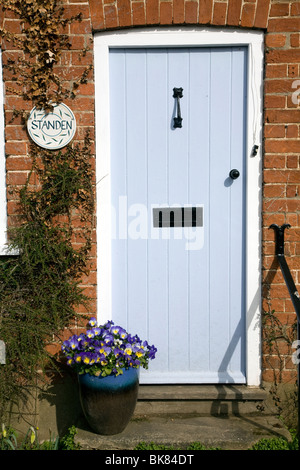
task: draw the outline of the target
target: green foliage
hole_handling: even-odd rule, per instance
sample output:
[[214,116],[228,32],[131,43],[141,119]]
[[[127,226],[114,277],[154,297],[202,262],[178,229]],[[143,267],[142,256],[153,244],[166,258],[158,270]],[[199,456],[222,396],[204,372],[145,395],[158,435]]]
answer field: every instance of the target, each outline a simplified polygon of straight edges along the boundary
[[0,436],[0,450],[15,450],[17,447],[17,437],[15,431],[11,428],[6,429],[4,425],[2,425],[2,432]]
[[[93,227],[94,199],[92,182],[93,174],[91,166],[90,141],[88,135],[81,146],[71,144],[61,151],[46,151],[32,144],[31,148],[32,168],[26,184],[19,193],[21,222],[9,232],[11,253],[18,252],[17,256],[7,256],[0,258],[0,338],[6,343],[6,365],[0,367],[0,417],[4,414],[8,404],[21,397],[25,399],[29,390],[37,386],[42,374],[49,365],[54,366],[55,362],[47,349],[47,344],[53,344],[61,332],[76,316],[76,306],[88,306],[88,300],[80,285],[81,276],[87,273],[87,264],[91,243],[91,235]],[[13,45],[20,53],[9,59],[5,65],[10,73],[11,81],[16,85],[9,90],[36,106],[50,111],[54,103],[58,103],[67,98],[74,98],[77,85],[85,82],[89,68],[77,79],[73,81],[73,89],[66,89],[63,77],[55,72],[63,51],[70,47],[66,26],[75,21],[80,20],[80,16],[66,18],[61,2],[54,0],[0,0],[1,8],[19,18],[22,28],[21,33],[14,33],[0,28],[0,35]],[[21,109],[14,112],[26,119],[26,113]]]
[[75,441],[75,436],[77,433],[77,429],[74,427],[76,426],[72,426],[68,429],[67,433],[59,440],[58,450],[80,450],[80,444],[76,444]]
[[[26,185],[21,191],[20,200],[23,222],[11,231],[11,248],[18,251],[18,256],[0,258],[0,337],[6,344],[6,365],[0,368],[0,401],[2,405],[24,390],[24,386],[34,386],[39,375],[38,369],[44,370],[51,358],[45,346],[55,340],[63,328],[67,327],[72,319],[76,318],[76,306],[85,305],[88,309],[88,300],[80,285],[80,278],[87,270],[87,261],[90,248],[93,212],[93,191],[90,164],[89,139],[87,138],[82,148],[68,146],[64,152],[51,153],[46,151],[39,153],[39,168],[35,153],[33,166],[39,178],[39,190],[30,187],[30,174]],[[72,243],[80,233],[80,245]],[[80,232],[76,232],[76,219],[81,225]]]
[[296,450],[298,449],[298,445],[296,440],[293,440],[291,443],[282,438],[274,438],[266,439],[268,438],[263,438],[253,445],[250,450]]
[[[267,438],[263,438],[253,445],[249,450],[298,450],[299,448],[298,439],[296,431],[292,430],[290,432],[292,438],[291,442],[281,437]],[[189,450],[193,451],[202,450],[223,450],[218,447],[208,447],[199,442],[194,442],[190,444],[185,448],[181,447],[176,448],[163,445],[152,442],[149,443],[142,441],[135,448],[135,450]]]
[[271,439],[262,439],[257,443],[252,446],[251,450],[289,450],[287,441],[283,439],[275,438]]
[[24,439],[23,440],[20,444],[17,444],[17,448],[13,449],[16,450],[58,450],[59,439],[58,437],[54,438],[52,436],[50,432],[50,439],[41,443],[40,442],[38,436],[38,429],[36,429],[31,426],[27,432]]
[[68,429],[66,434],[61,439],[59,436],[53,437],[50,432],[50,439],[43,442],[39,442],[38,430],[30,427],[22,441],[18,442],[17,438],[17,434],[14,429],[10,428],[6,429],[4,425],[2,425],[2,432],[0,435],[0,450],[73,450],[80,450],[80,444],[76,444],[74,440],[77,430],[74,425]]

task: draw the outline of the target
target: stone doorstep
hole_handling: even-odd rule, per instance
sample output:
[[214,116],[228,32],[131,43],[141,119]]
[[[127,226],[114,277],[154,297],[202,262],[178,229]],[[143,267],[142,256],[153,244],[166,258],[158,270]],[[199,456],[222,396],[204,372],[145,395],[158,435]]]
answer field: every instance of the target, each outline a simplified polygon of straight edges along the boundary
[[267,392],[259,387],[249,387],[245,385],[140,385],[137,405],[135,411],[135,415],[188,414],[211,415],[228,415],[251,414],[259,412],[259,406],[266,400]]
[[263,403],[269,393],[258,387],[248,387],[244,385],[140,385],[138,401],[135,412],[126,429],[120,434],[109,436],[96,435],[84,426],[79,426],[76,441],[80,443],[84,449],[113,450],[133,449],[141,442],[152,442],[156,444],[183,448],[192,442],[199,442],[209,447],[218,447],[231,450],[247,450],[256,442],[263,437],[268,438],[281,436],[290,439],[290,435],[282,423],[271,412],[263,413],[257,410],[257,405]]

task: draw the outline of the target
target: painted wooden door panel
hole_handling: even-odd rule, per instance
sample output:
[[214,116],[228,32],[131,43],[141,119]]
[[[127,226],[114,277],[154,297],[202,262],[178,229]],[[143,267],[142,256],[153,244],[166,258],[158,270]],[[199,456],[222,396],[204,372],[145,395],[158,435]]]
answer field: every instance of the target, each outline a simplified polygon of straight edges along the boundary
[[[247,49],[240,47],[225,48],[111,49],[110,54],[111,170],[111,198],[113,211],[112,270],[112,320],[155,344],[158,349],[157,358],[151,364],[149,370],[141,374],[141,383],[245,383],[244,258],[245,184],[246,64]],[[203,218],[199,226],[154,227],[153,209],[197,207]],[[173,87],[183,87],[183,96],[180,101],[182,128],[173,128],[173,119],[177,112],[176,100],[173,96]],[[234,180],[228,176],[232,168],[239,169],[240,177]]]

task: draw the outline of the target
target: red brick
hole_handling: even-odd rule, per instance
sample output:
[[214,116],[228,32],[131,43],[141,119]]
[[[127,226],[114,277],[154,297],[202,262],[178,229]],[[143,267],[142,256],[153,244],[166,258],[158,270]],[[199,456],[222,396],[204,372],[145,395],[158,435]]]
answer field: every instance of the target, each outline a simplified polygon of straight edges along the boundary
[[266,155],[264,159],[264,167],[267,168],[277,168],[275,169],[281,168],[285,168],[286,164],[286,159],[284,155]]
[[292,125],[290,124],[286,126],[286,137],[289,138],[297,138],[298,136],[298,126],[296,125]]
[[[283,140],[272,140],[268,139],[265,143],[265,151],[268,153],[291,153],[300,152],[300,140],[293,140],[289,139]],[[297,176],[300,177],[300,175]]]
[[77,90],[77,94],[80,95],[88,95],[92,97],[92,99],[94,98],[94,94],[95,90],[94,83],[87,82],[89,83],[80,84]]
[[19,185],[25,185],[25,184],[27,180],[28,174],[27,172],[19,171],[9,171],[7,174],[7,184],[10,185],[14,186]]
[[280,79],[278,80],[275,79],[271,80],[267,80],[265,84],[265,92],[268,93],[291,93],[292,91],[292,86],[293,80],[286,80]]
[[5,29],[10,33],[15,34],[21,34],[23,29],[22,26],[21,21],[18,19],[5,19],[4,24]]
[[291,64],[293,65],[288,65],[288,77],[293,77],[295,78],[299,76],[299,65],[297,64]]
[[215,2],[214,5],[213,15],[213,19],[212,23],[215,25],[225,25],[226,21],[227,5],[227,3]]
[[291,47],[298,47],[299,49],[300,45],[300,35],[299,33],[295,34],[297,33],[293,34],[291,34],[290,37],[290,43]]
[[[265,168],[263,177],[265,183],[284,183],[288,182],[293,183],[297,183],[299,179],[299,174],[296,175],[296,181],[291,181],[290,178],[291,177],[290,170],[284,170],[270,169],[266,169]],[[293,172],[296,173],[298,172]]]
[[241,13],[241,10],[242,0],[229,0],[228,3],[228,9],[227,24],[232,26],[236,26],[239,25]]
[[147,0],[146,5],[146,24],[158,24],[159,22],[159,1],[157,0]]
[[7,204],[7,214],[10,215],[18,215],[16,214],[22,215],[22,213],[21,208],[19,203],[15,201],[8,201]]
[[71,45],[71,49],[74,50],[82,51],[85,47],[85,37],[84,35],[80,36],[76,35],[70,35],[69,38],[69,42]]
[[273,125],[265,124],[264,129],[264,133],[265,137],[281,138],[285,137],[285,126],[283,125]]
[[185,6],[185,23],[197,23],[198,21],[198,3],[194,1],[186,1]]
[[70,33],[73,34],[87,34],[91,33],[92,29],[91,27],[91,23],[90,19],[86,19],[88,20],[83,20],[80,22],[75,22],[70,25]]
[[11,126],[6,126],[5,131],[6,142],[7,141],[26,141],[28,140],[28,136],[27,131],[22,127],[24,126],[17,126],[9,125]]
[[85,72],[86,68],[86,66],[67,66],[69,67],[63,66],[57,66],[55,70],[57,74],[60,74],[63,79],[67,81],[69,80],[71,81],[78,78]]
[[[78,66],[84,65],[88,65],[93,63],[93,53],[92,51],[88,51],[84,54],[78,53],[78,51],[72,51],[70,54],[71,60],[73,65],[80,65]],[[66,65],[69,65],[69,63],[66,63]]]
[[104,6],[104,14],[105,26],[107,29],[114,28],[118,26],[118,22],[117,11],[115,5],[111,5],[107,6]]
[[199,23],[202,24],[207,24],[211,23],[212,19],[212,12],[213,4],[213,0],[200,0],[199,7]]
[[291,6],[291,15],[294,16],[300,16],[300,7],[299,0],[298,2],[292,3]]
[[276,3],[271,5],[270,14],[269,16],[272,17],[276,17],[289,16],[289,3]]
[[[264,197],[269,198],[273,198],[284,197],[285,193],[285,185],[279,184],[269,184],[264,186]],[[264,217],[264,221],[265,223],[265,219]]]
[[184,0],[173,0],[173,22],[176,24],[184,23],[184,15],[185,17],[184,11],[185,13],[184,6]]
[[172,24],[173,20],[173,7],[172,2],[162,2],[160,5],[160,24]]
[[[298,197],[298,189],[299,189],[297,185],[288,185],[286,189],[286,197]],[[295,220],[292,225],[297,225],[297,220]],[[294,253],[297,254],[299,253]]]
[[[288,155],[287,158],[287,162],[286,164],[287,168],[298,168],[299,164],[299,156],[297,155]],[[299,184],[300,182],[300,174],[299,176]]]
[[[66,18],[67,17],[75,16],[79,14],[81,14],[81,18],[84,19],[90,19],[90,10],[89,5],[77,4],[79,5],[77,5],[73,3],[68,5],[64,5],[64,10]],[[98,4],[99,6],[99,1]]]
[[282,199],[268,200],[269,201],[265,200],[263,203],[264,211],[271,213],[276,213],[280,212],[285,213],[287,210],[287,199],[281,198]]
[[270,5],[270,0],[257,0],[257,4],[255,17],[254,26],[257,28],[266,28],[268,24],[268,17]]
[[6,13],[7,15],[7,12],[4,13],[3,9],[1,7],[0,14],[0,27],[3,27],[4,21],[4,17]]
[[[26,155],[27,151],[27,143],[25,142],[6,142],[5,148],[5,152],[7,156],[12,155]],[[8,158],[6,161],[6,166],[8,163]]]
[[93,112],[74,112],[74,114],[76,118],[77,127],[82,126],[86,126],[91,127],[89,126],[94,126],[95,123],[94,114]]
[[285,64],[280,64],[272,63],[266,65],[266,70],[265,75],[266,73],[266,78],[275,78],[286,77],[287,75],[287,65]]
[[145,6],[143,1],[139,2],[132,3],[132,21],[133,25],[137,26],[138,25],[144,25],[145,23]]
[[299,108],[294,110],[267,110],[265,116],[266,118],[266,122],[273,123],[299,123],[300,121],[300,112]]
[[293,31],[298,32],[300,29],[300,18],[295,18],[291,17],[289,18],[270,19],[268,23],[268,31],[273,32],[271,31],[278,32],[291,32]]
[[117,0],[117,7],[119,23],[119,27],[124,27],[131,26],[132,22],[131,15],[131,4],[130,0]]
[[[28,157],[22,156],[8,156],[6,160],[6,170],[9,171],[13,170],[16,171],[21,171],[26,170],[30,171],[32,167],[32,159]],[[14,143],[15,146],[18,146],[18,143]]]
[[241,20],[241,26],[246,27],[252,27],[254,23],[255,9],[256,5],[252,4],[248,3],[250,4],[245,3],[243,6]]
[[264,380],[266,382],[276,382],[276,383],[280,382],[279,372],[269,369],[264,369],[262,373],[262,380]]
[[89,4],[91,13],[91,18],[93,30],[100,30],[104,28],[104,19],[103,4],[102,0],[89,0]]
[[286,42],[286,35],[282,34],[267,34],[265,40],[265,41],[267,47],[276,48],[285,46]]
[[21,110],[25,110],[30,111],[32,107],[32,104],[28,101],[24,101],[20,96],[12,95],[11,95],[7,93],[6,95],[5,104],[5,110],[12,109]]
[[272,108],[281,108],[285,107],[286,98],[285,96],[275,95],[266,95],[264,99],[264,101],[265,109]]

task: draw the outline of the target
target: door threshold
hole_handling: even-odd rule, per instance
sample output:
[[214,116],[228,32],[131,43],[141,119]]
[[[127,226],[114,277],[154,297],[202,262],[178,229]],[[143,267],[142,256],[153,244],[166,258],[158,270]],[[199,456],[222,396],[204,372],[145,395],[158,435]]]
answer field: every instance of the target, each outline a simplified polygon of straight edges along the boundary
[[264,402],[267,398],[267,392],[260,387],[250,387],[246,385],[240,385],[236,384],[196,385],[140,385],[137,404],[134,416],[145,419],[149,416],[179,416],[183,417],[192,416],[217,416],[222,417],[247,415],[254,416],[261,412],[264,408]]
[[260,387],[235,384],[206,384],[166,385],[151,385],[141,384],[139,387],[139,391],[138,400],[142,401],[149,400],[153,401],[156,400],[228,400],[265,400],[267,393],[264,389]]

